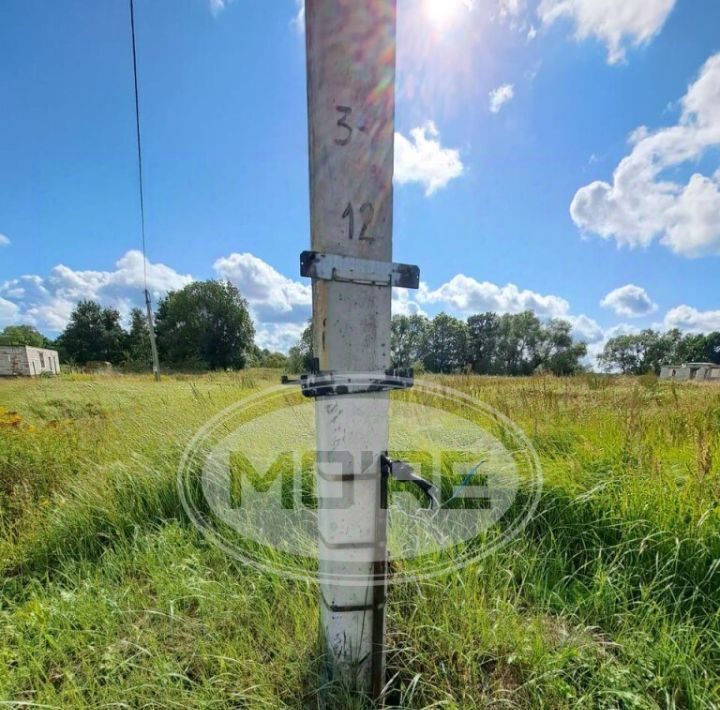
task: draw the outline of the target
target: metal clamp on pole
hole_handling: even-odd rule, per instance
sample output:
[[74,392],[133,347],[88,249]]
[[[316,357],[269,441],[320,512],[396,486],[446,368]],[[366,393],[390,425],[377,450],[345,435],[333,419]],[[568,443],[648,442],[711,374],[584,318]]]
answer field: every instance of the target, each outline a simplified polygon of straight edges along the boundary
[[301,276],[327,281],[413,289],[419,289],[420,273],[419,267],[412,265],[377,261],[358,258],[321,253],[313,251],[303,251],[300,258]]
[[[412,369],[391,369],[381,373],[354,373],[350,374],[330,373],[319,373],[302,375],[299,382],[304,396],[310,398],[350,395],[411,389],[414,384],[414,374]],[[297,384],[298,382],[285,379],[283,384]]]

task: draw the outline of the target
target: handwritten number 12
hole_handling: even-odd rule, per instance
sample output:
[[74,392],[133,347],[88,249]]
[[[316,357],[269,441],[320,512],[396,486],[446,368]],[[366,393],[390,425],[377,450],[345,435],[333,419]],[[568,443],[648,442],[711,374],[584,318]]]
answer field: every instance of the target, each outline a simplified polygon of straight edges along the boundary
[[[374,238],[366,236],[374,218],[374,208],[371,203],[367,202],[361,206],[360,211],[363,218],[363,224],[357,240],[364,241],[374,241]],[[349,202],[342,216],[343,219],[348,219],[348,239],[353,241],[355,232],[355,222],[353,204]]]

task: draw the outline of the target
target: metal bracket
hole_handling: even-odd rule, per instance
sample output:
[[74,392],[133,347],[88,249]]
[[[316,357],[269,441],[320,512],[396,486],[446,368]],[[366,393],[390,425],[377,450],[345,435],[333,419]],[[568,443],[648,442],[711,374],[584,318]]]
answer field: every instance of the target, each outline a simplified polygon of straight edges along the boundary
[[287,376],[283,376],[282,383],[288,385],[300,385],[303,395],[308,398],[335,396],[352,395],[410,389],[414,384],[414,374],[412,369],[403,370],[397,369],[391,369],[381,373],[355,373],[349,374],[327,373],[318,373],[301,375],[300,380],[290,380]]
[[416,474],[411,466],[405,462],[392,460],[385,453],[381,458],[381,471],[384,476],[391,476],[396,480],[403,482],[413,483],[420,488],[430,501],[430,508],[441,509],[440,493],[437,487],[430,482],[422,478]]
[[379,286],[419,289],[420,273],[419,267],[405,264],[377,261],[322,253],[311,251],[303,251],[300,258],[300,271],[302,276],[320,280]]

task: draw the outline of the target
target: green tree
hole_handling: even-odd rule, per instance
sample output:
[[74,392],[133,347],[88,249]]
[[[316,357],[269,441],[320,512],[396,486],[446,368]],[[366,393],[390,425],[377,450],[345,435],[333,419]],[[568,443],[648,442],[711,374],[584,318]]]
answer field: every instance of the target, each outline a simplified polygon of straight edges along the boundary
[[676,334],[672,331],[663,334],[650,329],[643,330],[639,337],[643,354],[643,367],[646,372],[653,372],[659,374],[663,365],[672,363],[677,355],[677,345]]
[[280,352],[274,352],[264,348],[260,367],[275,369],[287,369],[288,365],[288,357],[284,354]]
[[543,351],[546,334],[542,323],[536,314],[531,311],[525,311],[514,316],[512,326],[518,346],[517,353],[517,360],[515,368],[510,374],[519,375],[530,375],[544,362]]
[[497,357],[499,329],[499,316],[493,312],[482,313],[470,317],[467,322],[468,334],[468,359],[472,364],[474,372],[481,374],[493,374],[497,372]]
[[423,347],[423,365],[429,372],[446,373],[456,372],[466,365],[467,341],[467,328],[466,323],[442,312],[431,321],[425,335]]
[[705,362],[720,363],[720,333],[713,332],[706,335],[702,334],[689,334],[682,338],[677,347],[677,357],[675,362],[679,363],[683,362]]
[[127,335],[122,326],[119,312],[116,309],[106,308],[102,310],[102,321],[104,333],[104,347],[105,357],[104,359],[114,364],[118,364],[123,361],[124,346]]
[[621,335],[610,339],[605,345],[602,354],[598,357],[598,361],[604,369],[608,371],[617,370],[622,374],[628,375],[633,374],[643,374],[641,367],[641,356],[638,350],[638,344],[636,336],[632,335]]
[[704,359],[706,343],[704,335],[698,334],[688,334],[680,339],[677,345],[676,352],[676,364],[691,362],[700,362]]
[[312,323],[310,322],[302,333],[299,343],[289,349],[287,368],[289,372],[296,374],[309,373],[313,369],[312,334]]
[[504,314],[498,318],[496,353],[496,374],[508,375],[509,374],[519,374],[520,352],[520,343],[518,337],[518,329],[515,324],[514,316],[510,314]]
[[495,358],[496,365],[495,370],[496,374],[515,375],[530,375],[544,362],[542,353],[544,342],[544,335],[542,322],[531,310],[517,314],[504,314],[497,321],[496,351]]
[[583,342],[575,342],[571,334],[572,326],[569,322],[559,319],[553,319],[543,330],[543,344],[542,365],[549,371],[558,376],[574,374],[582,370],[581,360],[587,355],[587,345]]
[[720,332],[714,331],[705,336],[706,343],[705,346],[705,354],[708,361],[716,364],[720,364]]
[[159,304],[156,327],[161,358],[177,365],[204,367],[211,369],[244,368],[253,346],[254,328],[245,300],[235,286],[226,281],[206,281],[192,283],[179,291],[169,293]]
[[424,368],[431,372],[455,372],[468,365],[478,374],[521,375],[531,374],[541,367],[560,376],[583,370],[581,361],[587,354],[587,344],[573,340],[571,323],[556,319],[545,325],[531,310],[523,313],[498,315],[491,312],[471,316],[466,323],[442,313],[433,320],[420,316],[395,316],[392,323],[392,343],[393,363],[395,367],[407,366],[420,359]]
[[273,352],[266,348],[262,349],[254,344],[251,354],[248,359],[248,366],[252,367],[276,369],[287,369],[288,363],[288,356],[278,352]]
[[422,361],[424,356],[423,347],[425,343],[430,322],[425,316],[419,315],[406,316],[402,315],[397,315],[392,318],[391,335],[392,367],[401,368],[409,368]]
[[109,308],[104,309],[95,301],[80,301],[72,312],[68,326],[58,339],[57,344],[64,358],[79,364],[84,364],[90,361],[108,361],[116,365],[122,361],[124,340],[126,335],[121,325],[119,312]]
[[619,336],[608,341],[602,353],[599,358],[599,362],[608,370],[619,370],[622,374],[631,375],[640,375],[655,371],[659,372],[660,366],[672,357],[669,338],[663,341],[659,333],[650,329],[646,329],[640,333]]
[[21,346],[25,345],[35,347],[44,347],[50,343],[39,331],[32,326],[28,325],[9,325],[0,334],[0,345],[12,346],[14,345]]
[[152,367],[152,354],[149,328],[146,314],[140,308],[133,308],[131,312],[131,321],[130,330],[125,339],[124,347],[125,351],[125,359],[127,363],[134,365]]
[[663,365],[679,364],[690,362],[708,362],[720,364],[720,333],[714,332],[707,334],[688,334],[683,336],[679,330],[674,329],[662,334],[648,328],[639,334],[622,336],[611,339],[607,344],[599,360],[609,370],[615,369],[625,374],[639,375],[651,372],[659,373]]

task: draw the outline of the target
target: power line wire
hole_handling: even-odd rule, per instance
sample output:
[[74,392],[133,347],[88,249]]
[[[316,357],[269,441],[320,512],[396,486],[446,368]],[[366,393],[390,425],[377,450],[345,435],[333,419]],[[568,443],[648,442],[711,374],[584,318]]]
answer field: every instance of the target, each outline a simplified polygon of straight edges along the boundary
[[147,274],[146,239],[145,220],[144,197],[141,132],[139,100],[137,60],[134,9],[134,0],[130,0],[130,13],[132,44],[134,88],[137,143],[138,169],[141,225],[143,260],[143,265],[144,283],[146,298],[148,297]]
[[133,68],[136,127],[140,208],[143,264],[144,292],[147,315],[148,332],[150,340],[153,363],[153,370],[156,381],[160,381],[160,367],[159,358],[155,336],[151,300],[148,288],[147,269],[147,258],[144,197],[141,131],[139,101],[136,42],[134,8],[134,1],[130,0],[130,18],[132,42]]

